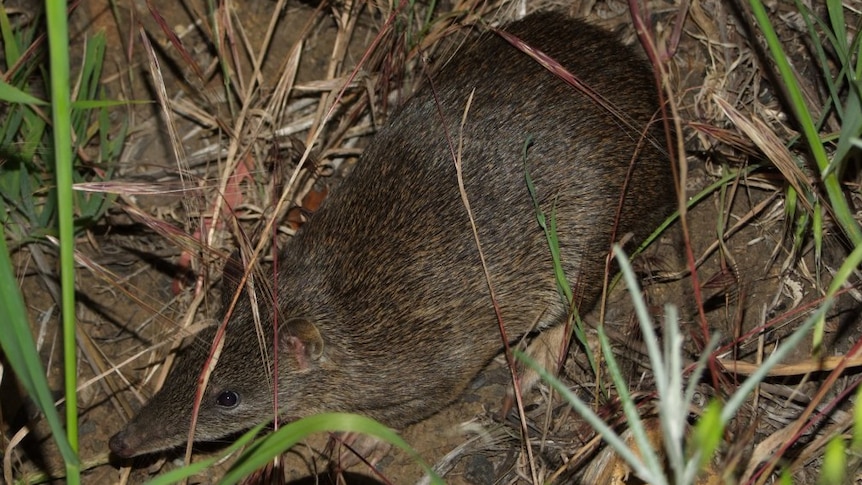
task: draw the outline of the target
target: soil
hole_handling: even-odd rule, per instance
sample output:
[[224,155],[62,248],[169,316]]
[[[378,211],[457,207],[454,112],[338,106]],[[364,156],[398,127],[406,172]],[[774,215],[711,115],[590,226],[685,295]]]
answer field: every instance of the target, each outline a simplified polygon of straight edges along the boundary
[[[163,221],[191,235],[200,224],[201,214],[212,205],[220,161],[198,155],[214,144],[213,130],[203,130],[192,116],[174,119],[197,179],[206,189],[198,196],[164,193],[128,197],[151,218],[137,218],[117,209],[79,241],[78,251],[105,270],[77,272],[81,390],[79,394],[81,447],[86,483],[139,483],[176,465],[178,453],[170,460],[151,457],[123,463],[108,455],[108,439],[154,390],[163,375],[165,357],[189,331],[181,328],[196,294],[205,295],[190,325],[195,329],[219,316],[218,261],[232,246],[227,228],[218,228],[213,254],[202,250],[188,267],[182,261],[183,248],[157,230],[153,221]],[[706,256],[695,282],[688,276],[668,282],[644,282],[653,313],[660,317],[667,302],[682,307],[682,330],[693,362],[707,331],[727,344],[763,324],[788,317],[819,300],[824,282],[809,248],[787,269],[787,227],[779,200],[764,169],[757,180],[742,180],[696,204],[687,218],[693,257]],[[232,107],[214,95],[222,84],[219,75],[199,78],[177,52],[150,11],[159,13],[166,27],[178,33],[197,65],[215,70],[215,53],[194,21],[206,2],[157,0],[119,5],[103,0],[82,3],[71,17],[74,35],[71,50],[78,53],[87,34],[105,31],[109,48],[105,86],[110,96],[150,100],[156,98],[139,32],[145,31],[162,61],[167,94],[173,99],[190,101],[228,120]],[[498,358],[456,403],[429,419],[403,430],[402,436],[428,463],[445,463],[445,482],[456,484],[530,483],[517,415],[499,416],[511,380],[505,363]],[[568,483],[590,466],[587,459],[567,460],[592,437],[591,430],[543,385],[524,399],[540,473],[546,477],[562,469],[558,483]],[[118,173],[121,180],[145,180],[157,185],[176,183],[177,164],[158,104],[134,105],[127,113],[134,131]],[[62,389],[57,313],[51,280],[33,269],[29,250],[16,254],[21,283],[52,389]],[[9,379],[3,379],[3,430],[8,438],[25,421],[33,433],[13,453],[17,478],[38,468],[59,474],[63,467],[42,422],[29,416],[25,398]],[[614,291],[605,321],[637,391],[650,366],[642,352],[625,288]],[[719,144],[704,146],[703,133],[686,126],[684,137],[690,155],[687,194],[692,197],[727,172],[740,152]],[[260,75],[271,87],[280,76],[291,50],[316,12],[315,5],[288,1]],[[306,37],[295,83],[307,85],[327,77],[333,45],[339,40],[335,21],[315,22]],[[404,452],[390,451],[372,469],[358,464],[340,477],[350,483],[416,483],[423,471]],[[329,483],[325,435],[286,455],[286,483]],[[826,345],[831,355],[845,355],[860,336],[858,303],[848,292],[830,313]],[[255,0],[233,5],[247,39],[232,39],[234,51],[243,53],[243,42],[259,45],[279,4]],[[694,35],[686,35],[677,57],[679,92],[694,97],[686,88],[704,85],[705,54]],[[681,240],[679,224],[638,262],[640,268],[682,273],[686,265],[674,252]],[[373,40],[383,20],[368,7],[347,47],[346,64],[355,66]],[[582,351],[574,349],[560,375],[589,403],[595,390]],[[797,326],[804,313],[795,319],[786,318],[787,325],[771,325],[765,351],[750,337],[727,358],[755,361]],[[340,163],[327,164],[327,177],[308,181],[302,194],[324,194],[354,162],[355,146],[328,147],[343,150]],[[731,433],[752,433],[763,438],[774,433],[787,409],[766,416],[750,409]],[[629,34],[620,18],[620,4],[601,1],[590,13],[595,21]],[[824,264],[835,269],[847,255],[838,237],[828,238]],[[793,377],[771,381],[776,386],[797,385],[807,397],[817,392],[819,379],[809,383]],[[273,151],[276,165],[304,147],[293,138],[287,151],[285,135]],[[213,482],[229,464],[220,464],[195,479],[195,483]],[[741,229],[730,234],[717,252],[706,250],[742,219]],[[259,234],[260,218],[240,220],[249,234]],[[658,20],[670,22],[670,4],[652,8]],[[705,309],[704,319],[694,310],[698,284]],[[252,206],[261,199],[249,198],[244,215],[266,212]],[[807,343],[790,360],[801,361],[811,354]],[[285,223],[279,231],[280,242],[295,228]],[[802,471],[795,476],[802,484],[817,477]],[[780,396],[764,393],[762,399],[785,403]],[[251,178],[278,177],[252,170]],[[699,119],[689,110],[685,122]],[[740,451],[728,445],[727,455]],[[47,252],[48,268],[55,263]]]

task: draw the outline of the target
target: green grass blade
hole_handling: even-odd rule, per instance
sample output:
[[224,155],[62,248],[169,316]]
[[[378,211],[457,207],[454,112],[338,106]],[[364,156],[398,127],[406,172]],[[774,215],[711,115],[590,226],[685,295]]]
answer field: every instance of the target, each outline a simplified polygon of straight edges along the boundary
[[[61,0],[46,0],[46,18],[49,44],[50,86],[53,128],[54,156],[56,171],[59,233],[60,239],[60,276],[62,299],[64,378],[66,401],[66,430],[70,446],[77,452],[78,447],[76,345],[74,248],[73,177],[72,172],[71,113],[69,43],[66,2]],[[80,484],[80,469],[77,461],[66,461],[67,481],[74,485]]]
[[770,22],[765,8],[761,0],[750,0],[751,7],[757,22],[767,42],[791,102],[791,108],[796,119],[803,131],[804,137],[817,165],[837,220],[843,231],[854,245],[862,244],[862,232],[851,211],[844,196],[838,177],[839,170],[828,171],[831,164],[803,96],[802,91],[796,79],[795,74],[788,61],[780,41]]
[[853,407],[853,414],[854,418],[853,420],[852,435],[851,448],[854,453],[858,453],[862,452],[862,385],[856,388],[856,398]]
[[341,413],[326,413],[307,417],[283,426],[277,431],[261,439],[245,450],[231,469],[222,479],[220,483],[235,483],[264,466],[272,460],[312,434],[324,432],[356,432],[375,437],[404,450],[432,477],[432,483],[443,484],[442,480],[436,475],[428,464],[394,431],[374,420],[360,415]]
[[848,90],[846,104],[843,110],[844,116],[841,121],[841,128],[839,134],[839,139],[833,157],[833,162],[829,168],[830,172],[840,173],[838,165],[845,160],[853,146],[853,140],[858,139],[862,131],[862,102],[860,99],[862,87],[859,82],[853,82]]
[[0,79],[0,100],[11,103],[15,103],[32,104],[42,106],[47,106],[48,103],[33,96]]
[[841,265],[835,274],[826,294],[827,298],[833,298],[842,287],[845,284],[850,281],[853,274],[862,264],[862,245],[857,245],[851,253]]
[[[46,121],[34,111],[28,107],[22,106],[18,106],[23,117],[24,131],[23,135],[24,143],[20,150],[22,161],[27,162],[34,160],[38,150],[43,147],[48,125]],[[31,199],[31,193],[23,194]]]
[[856,38],[854,40],[853,48],[857,49],[856,50],[856,56],[855,54],[856,64],[854,71],[855,75],[854,79],[862,79],[862,35],[857,34]]
[[[78,95],[76,101],[89,101],[95,99],[100,89],[99,83],[105,51],[106,42],[104,33],[101,32],[87,39],[78,82]],[[89,136],[87,131],[92,112],[90,109],[78,109],[76,104],[71,104],[71,127],[74,131],[77,144],[82,145],[88,143]],[[80,104],[86,106],[85,102]]]
[[709,464],[714,453],[722,443],[725,424],[721,419],[721,405],[717,400],[712,400],[707,405],[694,427],[691,440],[689,454],[693,457],[698,454],[696,463],[698,468],[701,469]]
[[8,68],[16,63],[20,57],[20,47],[8,17],[4,4],[0,2],[0,37],[3,41],[3,48],[5,56],[6,67]]
[[265,426],[265,424],[260,424],[245,433],[230,446],[215,456],[182,467],[160,475],[146,483],[146,485],[167,485],[179,482],[205,470],[250,443]]
[[594,356],[586,336],[584,325],[578,311],[571,287],[563,270],[558,238],[557,237],[555,211],[552,212],[549,226],[545,215],[540,206],[535,186],[529,172],[527,164],[527,156],[532,140],[529,136],[523,146],[523,155],[525,180],[529,194],[533,204],[537,222],[545,234],[554,267],[554,273],[558,289],[567,307],[571,309],[574,314],[573,332],[578,342],[585,353],[594,375],[599,375],[598,363]]
[[842,65],[849,65],[849,50],[846,42],[847,36],[846,25],[846,21],[843,10],[843,6],[841,0],[826,0],[826,4],[828,15],[834,35],[834,40],[833,45],[841,61]]
[[5,221],[0,227],[0,284],[5,290],[0,292],[0,345],[18,380],[44,415],[65,462],[77,466],[78,457],[64,434],[62,421],[55,407],[42,364],[31,333],[25,306],[13,270],[6,242]]
[[841,436],[835,436],[826,445],[823,458],[823,463],[820,476],[818,483],[821,485],[839,485],[847,483],[846,479],[847,471],[846,444]]

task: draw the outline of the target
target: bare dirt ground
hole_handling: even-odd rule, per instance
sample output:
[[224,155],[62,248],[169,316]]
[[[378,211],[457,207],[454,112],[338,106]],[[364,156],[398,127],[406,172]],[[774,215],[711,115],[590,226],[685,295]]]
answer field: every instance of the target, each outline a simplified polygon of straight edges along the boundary
[[[78,275],[81,355],[80,359],[81,455],[87,464],[86,483],[139,483],[175,465],[176,461],[153,456],[124,462],[108,456],[107,441],[163,380],[163,360],[183,335],[181,321],[198,327],[218,317],[221,262],[235,244],[228,227],[217,227],[210,251],[200,250],[186,261],[183,247],[157,230],[157,220],[194,235],[212,209],[239,106],[225,100],[213,36],[205,22],[206,2],[159,0],[113,3],[95,0],[80,5],[72,15],[74,53],[90,33],[104,29],[110,45],[104,85],[112,98],[155,100],[158,96],[140,34],[146,33],[161,64],[167,96],[175,102],[174,122],[184,149],[185,164],[177,167],[175,149],[157,103],[133,106],[126,112],[133,130],[117,179],[170,188],[153,195],[130,194],[77,245],[80,252],[111,272],[113,278],[82,268]],[[727,358],[756,363],[806,316],[805,311],[822,296],[823,282],[847,255],[839,237],[828,238],[823,261],[815,262],[809,243],[790,257],[780,175],[716,107],[715,95],[751,116],[781,111],[774,89],[761,69],[762,48],[752,50],[749,32],[739,19],[749,15],[720,1],[692,2],[670,70],[688,156],[687,195],[693,196],[732,170],[760,162],[763,167],[724,185],[694,207],[688,217],[692,253],[699,261],[697,282],[690,277],[647,285],[648,298],[656,315],[668,301],[683,307],[683,331],[691,357],[696,359],[704,329],[720,335],[722,344],[737,343]],[[280,133],[271,132],[244,158],[249,178],[242,186],[239,223],[254,242],[282,187],[327,106],[379,32],[389,10],[373,5],[331,5],[290,2],[252,1],[229,4],[238,37],[222,38],[222,54],[244,57],[245,45],[260,46],[274,15],[280,16],[259,75],[242,62],[246,84],[256,74],[264,87],[253,94],[260,110],[293,65],[288,62],[298,41],[303,38],[291,105]],[[529,468],[515,413],[502,420],[498,413],[511,380],[503,361],[497,360],[450,408],[403,431],[403,437],[431,464],[447,460],[445,482],[456,484],[530,483]],[[410,50],[387,36],[346,93],[343,110],[315,145],[319,179],[309,169],[292,199],[310,211],[356,159],[373,128],[368,116],[370,103],[379,117],[407,97],[420,69],[417,52],[423,48],[444,59],[448,48],[431,49],[432,40]],[[544,386],[525,397],[538,470],[558,483],[613,483],[607,472],[589,468],[595,453],[592,430]],[[724,482],[723,469],[741,470],[757,459],[767,459],[774,448],[758,446],[790,423],[819,391],[824,374],[807,380],[798,375],[772,378],[731,429],[715,466],[703,482]],[[61,389],[55,302],[46,284],[27,272],[27,253],[17,254],[23,290],[53,387]],[[633,390],[649,395],[649,367],[641,350],[624,289],[616,290],[606,323],[628,367]],[[844,355],[860,339],[859,302],[847,292],[830,314],[826,336],[829,355]],[[380,461],[374,473],[361,464],[340,477],[349,483],[415,483],[423,472],[405,453],[391,452]],[[287,483],[330,483],[322,436],[288,454]],[[63,469],[36,419],[30,437],[13,451],[17,477],[37,468]],[[572,11],[622,35],[630,43],[636,42],[625,2],[575,2]],[[777,25],[802,79],[814,77],[790,7],[780,2],[771,10],[774,18],[791,18]],[[589,403],[594,390],[581,351],[573,349],[561,376]],[[4,378],[2,408],[7,436],[29,418],[18,391]],[[650,2],[651,18],[665,43],[670,41],[680,7],[672,3]],[[658,243],[651,260],[666,272],[683,272],[686,263],[671,255],[682,242],[671,234]],[[282,244],[305,214],[296,210],[280,217],[278,243]],[[390,92],[380,85],[402,83],[409,88],[388,98],[368,100],[367,93]],[[794,483],[814,483],[816,467],[794,469]],[[812,431],[790,455],[804,458],[817,433]],[[335,19],[357,19],[352,35],[344,36]],[[228,465],[219,465],[194,481],[209,484]],[[793,133],[774,115],[772,128],[789,139]],[[171,43],[166,32],[177,33],[190,59]],[[694,309],[695,284],[705,310],[703,320]],[[854,378],[852,371],[831,389],[835,395]],[[795,361],[808,359],[810,348],[798,348]],[[711,382],[703,384],[705,397],[718,393]],[[767,323],[767,332],[737,340]],[[139,207],[145,216],[133,217],[127,207]],[[437,11],[456,10],[457,5],[446,4]],[[731,382],[745,377],[722,374]],[[483,16],[497,12],[486,5]],[[447,29],[429,35],[443,37]]]

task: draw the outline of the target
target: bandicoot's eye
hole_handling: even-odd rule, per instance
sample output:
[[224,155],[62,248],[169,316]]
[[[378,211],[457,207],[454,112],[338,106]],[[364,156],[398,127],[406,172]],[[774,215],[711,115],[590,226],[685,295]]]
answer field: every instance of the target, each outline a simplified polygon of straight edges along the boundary
[[220,406],[228,408],[235,407],[239,403],[240,399],[239,394],[233,391],[224,391],[216,398],[216,403]]

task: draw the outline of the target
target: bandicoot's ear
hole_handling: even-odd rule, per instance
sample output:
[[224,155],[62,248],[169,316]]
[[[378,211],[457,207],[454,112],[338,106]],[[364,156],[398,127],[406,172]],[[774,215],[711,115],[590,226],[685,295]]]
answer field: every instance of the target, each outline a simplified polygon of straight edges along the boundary
[[297,359],[300,368],[305,368],[309,360],[317,360],[323,355],[324,342],[317,326],[311,321],[305,318],[293,318],[282,324],[279,329],[279,335],[280,353],[284,352],[284,355],[293,357]]

